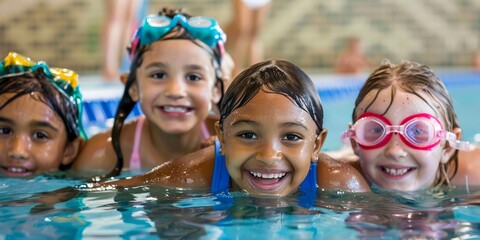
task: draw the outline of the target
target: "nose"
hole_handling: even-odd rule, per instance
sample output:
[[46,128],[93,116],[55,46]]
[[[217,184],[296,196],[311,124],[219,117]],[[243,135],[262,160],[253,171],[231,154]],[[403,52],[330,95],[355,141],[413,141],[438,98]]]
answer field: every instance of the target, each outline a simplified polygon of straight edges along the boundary
[[406,153],[403,143],[401,141],[399,133],[393,133],[393,135],[389,142],[387,143],[385,151],[385,155],[390,157],[393,159],[397,159],[397,160],[401,159],[407,155],[407,151]]
[[281,143],[274,141],[268,141],[261,145],[261,146],[256,156],[257,159],[265,164],[270,164],[282,159]]
[[11,139],[8,149],[8,157],[13,160],[23,160],[28,159],[29,150],[30,146],[30,142],[27,137],[23,136],[14,135]]
[[179,77],[173,77],[168,80],[166,84],[165,93],[164,93],[166,97],[174,99],[178,99],[181,98],[186,97],[187,93],[187,83],[182,79]]

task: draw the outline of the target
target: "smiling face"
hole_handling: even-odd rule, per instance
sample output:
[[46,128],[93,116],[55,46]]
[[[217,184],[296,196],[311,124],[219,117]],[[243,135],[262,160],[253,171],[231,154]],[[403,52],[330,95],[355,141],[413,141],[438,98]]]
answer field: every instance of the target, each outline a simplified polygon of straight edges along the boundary
[[[0,174],[12,177],[25,176],[33,174],[39,174],[44,172],[58,170],[61,164],[68,164],[72,161],[77,149],[74,149],[73,145],[67,143],[67,139],[65,125],[56,113],[45,104],[30,95],[23,95],[7,105],[0,112]],[[9,98],[11,94],[6,94],[0,97],[0,105],[5,103]]]
[[221,93],[216,84],[215,72],[212,63],[212,57],[206,50],[189,40],[176,39],[154,42],[144,54],[142,63],[137,70],[137,80],[130,90],[130,94],[134,100],[139,101],[143,112],[157,126],[167,133],[174,134],[184,133],[201,124],[206,118],[213,105],[219,101]]
[[217,131],[226,160],[227,168],[234,183],[240,188],[254,195],[284,196],[294,192],[306,177],[310,167],[311,162],[316,160],[326,132],[324,130],[317,138],[316,131],[316,124],[307,112],[298,107],[288,98],[280,94],[270,93],[261,90],[244,106],[236,109],[224,119],[222,131],[217,124]]
[[[441,143],[430,150],[422,150],[414,149],[406,145],[401,139],[399,134],[394,134],[387,144],[378,148],[370,149],[364,149],[353,141],[352,144],[354,150],[359,157],[363,171],[369,181],[383,188],[404,191],[413,191],[432,187],[435,181],[439,168],[440,163],[446,164],[455,150],[447,145],[445,140],[441,140]],[[381,115],[388,119],[394,125],[398,125],[406,118],[412,115],[420,113],[427,113],[438,118],[443,126],[446,125],[442,118],[423,100],[419,96],[397,89],[396,94],[391,105],[391,87],[382,90],[376,97],[377,90],[373,90],[369,92],[356,108],[355,116],[359,116],[366,111]],[[433,102],[431,98],[425,95],[421,95],[428,101]]]

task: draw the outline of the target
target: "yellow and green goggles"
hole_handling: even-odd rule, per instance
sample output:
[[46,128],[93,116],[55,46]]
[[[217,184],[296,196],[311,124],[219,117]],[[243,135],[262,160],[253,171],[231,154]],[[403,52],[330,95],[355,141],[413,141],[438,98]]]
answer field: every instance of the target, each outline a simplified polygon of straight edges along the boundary
[[76,122],[78,133],[82,138],[87,139],[87,135],[83,127],[82,120],[81,120],[83,109],[83,105],[82,96],[78,84],[78,74],[72,70],[64,68],[50,68],[45,61],[34,62],[29,58],[14,52],[10,52],[0,64],[0,80],[6,77],[10,77],[23,74],[27,72],[32,72],[41,69],[47,78],[60,92],[63,95],[72,103],[76,106],[78,111]]

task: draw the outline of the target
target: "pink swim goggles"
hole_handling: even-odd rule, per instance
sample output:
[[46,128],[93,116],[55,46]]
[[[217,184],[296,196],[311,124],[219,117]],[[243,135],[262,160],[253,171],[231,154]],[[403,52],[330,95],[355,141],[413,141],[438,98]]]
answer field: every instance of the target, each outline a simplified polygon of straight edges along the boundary
[[443,138],[448,141],[451,147],[461,150],[471,150],[472,147],[469,142],[457,140],[455,134],[451,132],[445,131],[440,121],[435,117],[426,113],[421,113],[412,115],[406,118],[398,125],[392,125],[388,119],[380,115],[369,112],[364,112],[358,119],[351,128],[342,134],[342,139],[345,140],[348,138],[353,139],[364,149],[374,149],[382,147],[388,143],[392,137],[393,133],[398,133],[402,141],[411,148],[419,150],[430,150],[437,146]]

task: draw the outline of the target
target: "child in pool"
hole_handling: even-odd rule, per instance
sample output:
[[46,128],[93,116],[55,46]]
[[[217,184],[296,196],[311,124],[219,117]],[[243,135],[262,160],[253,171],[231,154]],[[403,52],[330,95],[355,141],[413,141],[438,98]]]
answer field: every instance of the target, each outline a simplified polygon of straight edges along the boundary
[[117,186],[126,187],[144,184],[156,184],[168,187],[193,188],[210,188],[211,193],[222,192],[230,189],[242,190],[255,195],[284,196],[295,192],[298,188],[306,192],[316,192],[317,188],[353,191],[369,191],[368,185],[359,172],[349,165],[332,159],[320,151],[327,133],[323,126],[323,109],[316,89],[310,78],[297,66],[287,61],[277,60],[268,60],[251,66],[235,78],[227,90],[220,109],[221,119],[215,126],[219,140],[213,145],[175,160],[164,163],[148,173],[130,178],[101,183],[102,187]]
[[355,103],[355,107],[352,114],[353,124],[350,129],[343,134],[344,139],[349,138],[354,152],[358,157],[361,170],[369,182],[382,188],[403,191],[412,191],[448,185],[455,174],[458,166],[458,150],[471,150],[471,145],[467,142],[460,141],[461,133],[460,125],[453,107],[452,100],[444,85],[429,67],[412,62],[406,61],[396,65],[386,61],[373,71],[361,89]]
[[[223,44],[227,38],[215,20],[207,17],[194,17],[173,9],[164,9],[157,15],[147,16],[136,33],[129,50],[133,60],[129,74],[126,80],[124,93],[120,102],[112,129],[94,136],[86,143],[73,167],[88,174],[105,174],[114,169],[109,175],[117,175],[124,167],[132,170],[148,170],[171,159],[199,150],[203,142],[211,137],[205,122],[214,106],[220,101],[223,93],[222,64]],[[139,102],[144,115],[130,122],[123,123],[137,102]],[[123,163],[124,155],[128,161]]]
[[82,100],[77,83],[77,73],[67,69],[49,68],[45,62],[34,62],[28,58],[11,51],[0,64],[0,175],[11,177],[20,177],[66,169],[75,158],[85,137],[80,117],[82,112]]

